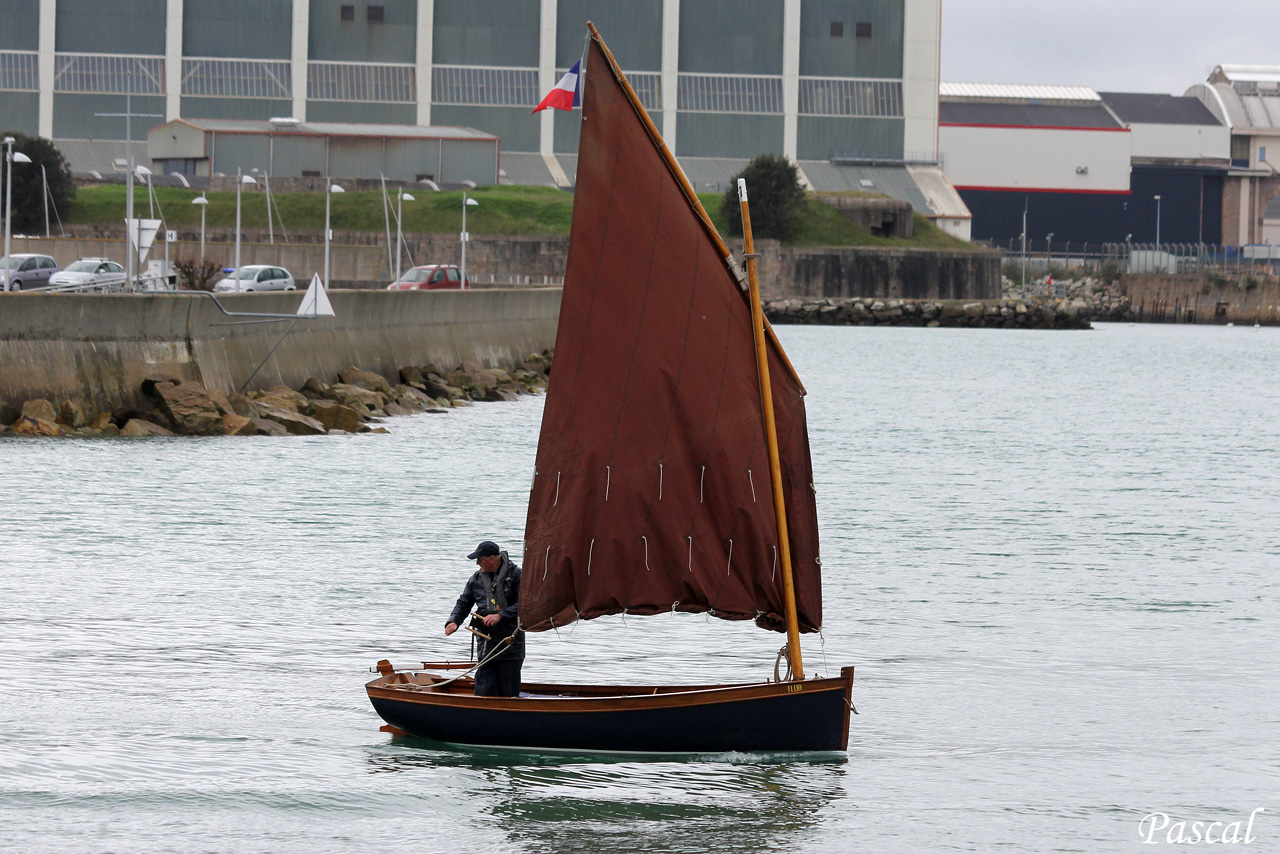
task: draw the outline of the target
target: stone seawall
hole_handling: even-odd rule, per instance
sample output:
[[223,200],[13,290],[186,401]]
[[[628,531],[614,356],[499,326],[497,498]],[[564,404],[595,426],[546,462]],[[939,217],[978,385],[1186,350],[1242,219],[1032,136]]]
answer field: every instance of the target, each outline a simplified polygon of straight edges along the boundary
[[[996,252],[884,248],[773,248],[763,250],[762,269],[772,274],[768,282],[762,277],[761,288],[764,297],[871,298],[929,300],[970,300],[999,299],[1001,292],[1000,256]],[[776,261],[770,256],[777,251]]]
[[1012,299],[977,301],[934,300],[850,299],[794,299],[766,301],[765,316],[774,324],[942,327],[1047,329],[1090,329],[1089,318],[1067,300],[1018,300]]
[[[412,292],[334,290],[329,294],[337,317],[299,320],[287,337],[280,339],[291,321],[229,325],[254,318],[226,317],[208,297],[193,295],[67,295],[11,294],[0,298],[0,400],[70,400],[93,412],[141,404],[140,385],[147,376],[166,375],[227,393],[236,391],[265,359],[246,391],[286,385],[297,389],[311,377],[331,377],[352,364],[393,377],[404,364],[456,365],[470,360],[486,367],[518,366],[528,355],[554,347],[561,290],[549,289]],[[229,311],[292,314],[300,303],[300,293],[218,295]]]
[[1120,285],[1127,295],[1131,310],[1131,319],[1137,322],[1260,325],[1280,325],[1280,277],[1248,270],[1228,272],[1210,270],[1197,273],[1176,275],[1128,274],[1121,277]]

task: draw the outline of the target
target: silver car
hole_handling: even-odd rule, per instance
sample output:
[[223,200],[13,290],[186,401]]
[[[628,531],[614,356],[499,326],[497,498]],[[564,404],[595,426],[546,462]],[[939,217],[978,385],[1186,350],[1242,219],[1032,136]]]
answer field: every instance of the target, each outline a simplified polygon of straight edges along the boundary
[[8,290],[13,291],[43,287],[48,284],[50,277],[58,271],[58,265],[51,256],[32,254],[15,254],[7,257],[0,257],[0,284],[8,277],[10,283]]
[[216,284],[213,291],[222,293],[241,291],[246,292],[276,290],[292,291],[297,289],[292,275],[282,268],[266,265],[248,265],[241,268],[238,283],[234,272]]
[[113,290],[118,290],[123,286],[126,276],[122,265],[104,258],[85,258],[72,263],[64,270],[53,275],[49,280],[49,286],[54,287]]

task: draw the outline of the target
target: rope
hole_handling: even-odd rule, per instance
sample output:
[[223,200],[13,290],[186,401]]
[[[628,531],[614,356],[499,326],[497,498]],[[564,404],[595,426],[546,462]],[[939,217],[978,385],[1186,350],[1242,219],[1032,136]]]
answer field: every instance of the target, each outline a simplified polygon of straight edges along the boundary
[[786,659],[787,663],[786,681],[792,681],[793,674],[791,664],[788,653],[788,646],[784,645],[779,651],[775,659],[774,670],[774,677],[776,682],[784,681],[780,675],[780,667],[782,660]]
[[493,660],[513,644],[516,633],[524,630],[517,617],[517,625],[512,634],[495,645],[495,649],[482,660],[478,662],[472,667],[450,678],[434,683],[433,688],[440,688],[466,676]]

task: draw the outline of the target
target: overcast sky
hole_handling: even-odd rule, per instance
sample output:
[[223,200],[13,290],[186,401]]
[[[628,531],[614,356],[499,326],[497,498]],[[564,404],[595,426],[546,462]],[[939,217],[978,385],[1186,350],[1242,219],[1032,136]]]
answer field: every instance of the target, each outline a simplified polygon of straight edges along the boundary
[[1181,95],[1191,86],[1204,81],[1214,66],[1221,64],[1253,64],[1280,65],[1280,0],[1044,0],[942,0],[941,81],[952,82],[1084,85],[1099,91],[1147,92]]

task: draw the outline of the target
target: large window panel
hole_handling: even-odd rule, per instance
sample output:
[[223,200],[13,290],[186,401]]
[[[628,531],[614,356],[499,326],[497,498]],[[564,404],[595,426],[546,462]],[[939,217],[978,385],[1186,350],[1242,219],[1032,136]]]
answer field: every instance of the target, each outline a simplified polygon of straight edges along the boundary
[[38,134],[39,95],[34,92],[12,92],[0,91],[0,114],[3,118],[3,130],[11,130],[33,135]]
[[537,67],[539,63],[540,0],[436,0],[433,42],[433,62],[443,65],[463,65]]
[[902,119],[882,118],[840,118],[813,116],[799,116],[797,130],[797,158],[801,160],[826,160],[835,154],[850,154],[865,157],[895,159],[903,157],[904,123]]
[[291,115],[293,108],[292,100],[285,100],[254,98],[238,99],[222,97],[193,97],[183,96],[181,100],[181,115],[186,118],[230,119],[243,120],[264,120],[275,117]]
[[500,136],[502,151],[538,152],[539,148],[540,124],[537,120],[530,121],[529,107],[507,107],[460,105],[437,105],[432,107],[432,121],[433,125],[470,127]]
[[39,3],[34,0],[0,0],[0,51],[38,51]]
[[185,0],[183,15],[183,52],[184,56],[288,60],[291,56],[292,22],[292,0]]
[[[390,63],[414,63],[416,59],[417,0],[377,0],[373,2],[337,3],[330,0],[310,0],[309,27],[309,60],[352,62],[367,62],[373,60]],[[355,13],[350,20],[342,20],[341,7],[354,5]],[[370,8],[382,8],[382,20],[369,14]]]
[[[800,74],[807,76],[884,78],[901,78],[904,38],[904,0],[804,0],[801,9]],[[863,32],[870,31],[869,37],[859,37],[860,24]]]
[[[112,113],[121,114],[126,111],[126,96],[122,94],[55,93],[53,109],[53,138],[58,139],[122,140],[126,138],[126,118],[98,116],[94,113]],[[149,128],[165,123],[165,100],[164,96],[135,95],[130,100],[133,113],[158,114],[154,117],[136,117],[131,120],[130,127],[133,139],[145,142]],[[138,147],[134,151],[141,157],[145,147]]]
[[622,67],[656,72],[661,70],[662,38],[662,0],[629,0],[623,3],[616,0],[558,0],[557,17],[556,66],[568,68],[581,57],[587,33],[587,20],[594,23]]
[[777,75],[782,74],[783,32],[783,0],[683,0],[680,5],[679,71],[693,73]]
[[679,157],[752,158],[760,154],[771,153],[780,154],[783,150],[783,116],[683,113],[677,115],[677,144]]
[[[55,50],[61,52],[109,52],[123,54],[144,54],[163,55],[165,51],[166,0],[57,0],[56,13]],[[38,5],[38,0],[27,0],[33,5]]]

